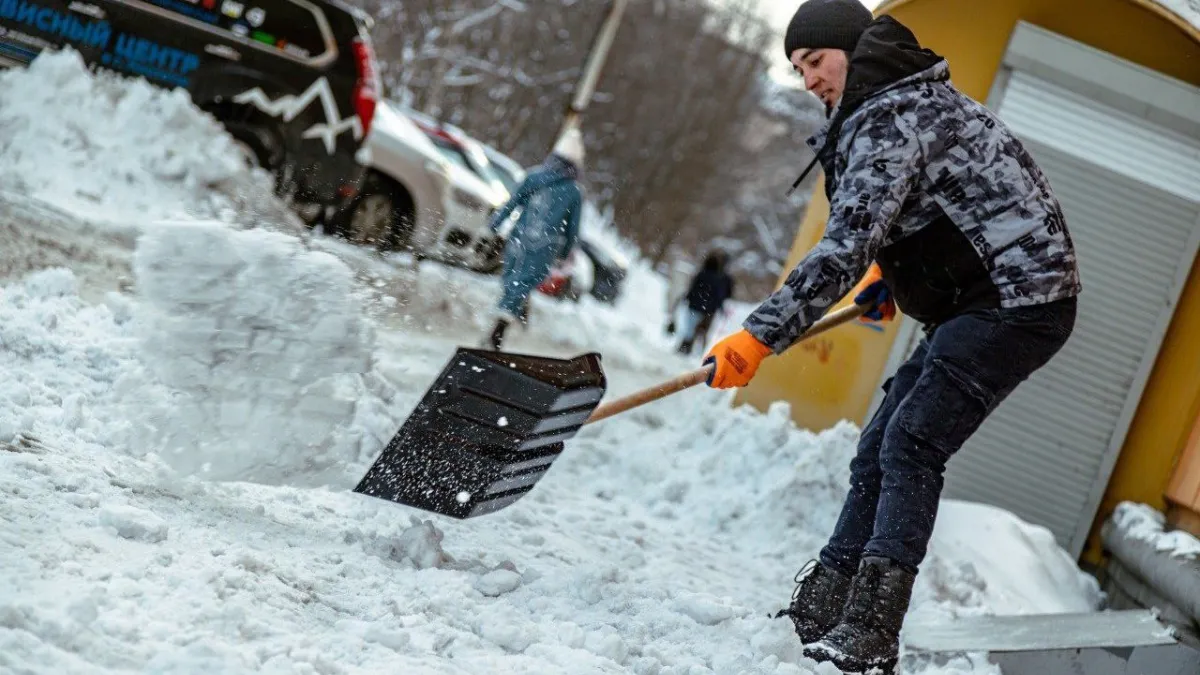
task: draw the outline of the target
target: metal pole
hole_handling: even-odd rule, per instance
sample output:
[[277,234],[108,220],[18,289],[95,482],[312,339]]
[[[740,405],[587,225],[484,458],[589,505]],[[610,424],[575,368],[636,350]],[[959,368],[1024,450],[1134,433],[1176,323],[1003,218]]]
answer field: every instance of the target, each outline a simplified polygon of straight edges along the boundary
[[628,0],[614,0],[609,13],[603,23],[589,54],[582,76],[576,87],[572,100],[567,109],[557,139],[562,137],[571,127],[578,127],[581,115],[586,109],[591,99],[613,41]]

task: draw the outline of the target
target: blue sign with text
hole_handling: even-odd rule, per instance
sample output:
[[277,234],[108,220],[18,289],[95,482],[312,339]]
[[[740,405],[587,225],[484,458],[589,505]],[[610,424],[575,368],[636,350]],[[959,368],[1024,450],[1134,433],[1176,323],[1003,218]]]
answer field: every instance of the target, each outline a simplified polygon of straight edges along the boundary
[[108,21],[82,21],[74,15],[61,13],[54,9],[22,0],[0,0],[0,18],[8,19],[45,33],[61,37],[72,43],[88,47],[103,48],[109,43],[112,31]]
[[200,66],[200,57],[190,52],[162,45],[149,39],[119,32],[114,42],[111,54],[107,53],[102,56],[102,62],[112,67],[124,68],[141,75],[181,86],[187,86],[188,76]]
[[103,65],[185,88],[188,84],[190,74],[200,66],[200,57],[194,53],[163,45],[153,40],[122,32],[115,33],[109,23],[103,20],[85,20],[27,0],[0,0],[0,18],[14,21],[51,36],[56,36],[77,47],[102,49],[100,60]]

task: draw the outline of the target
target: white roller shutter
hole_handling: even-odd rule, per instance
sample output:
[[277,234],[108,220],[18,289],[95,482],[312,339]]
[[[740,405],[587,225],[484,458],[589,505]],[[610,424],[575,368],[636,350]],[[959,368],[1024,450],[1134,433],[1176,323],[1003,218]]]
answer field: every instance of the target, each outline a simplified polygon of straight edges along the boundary
[[[1187,133],[1150,122],[1151,115],[1135,115],[1018,68],[1010,72],[997,110],[1044,169],[1062,206],[1079,255],[1083,288],[1075,334],[1053,361],[1016,389],[948,464],[944,497],[992,503],[1051,530],[1060,544],[1074,555],[1080,553],[1182,288],[1195,259],[1200,235],[1200,133]],[[921,335],[910,331],[894,352],[889,372],[914,348]],[[1125,69],[1121,78],[1148,77]],[[1133,86],[1164,86],[1161,81]]]

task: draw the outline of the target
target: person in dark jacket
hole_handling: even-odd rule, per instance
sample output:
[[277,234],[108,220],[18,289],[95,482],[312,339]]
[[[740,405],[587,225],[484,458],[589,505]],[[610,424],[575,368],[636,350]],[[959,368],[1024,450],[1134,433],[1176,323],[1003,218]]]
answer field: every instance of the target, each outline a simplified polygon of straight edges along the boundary
[[828,121],[808,142],[823,169],[830,208],[825,234],[773,293],[744,321],[742,330],[718,342],[702,360],[714,367],[708,385],[717,388],[746,386],[765,357],[785,351],[822,315],[849,293],[885,321],[897,309],[923,324],[925,335],[913,354],[884,385],[886,397],[861,434],[842,511],[825,548],[799,572],[791,604],[778,615],[790,617],[810,659],[829,661],[846,672],[894,668],[898,658],[898,636],[935,521],[947,461],[1020,383],[1048,362],[1072,335],[1081,285],[1074,245],[1050,183],[1021,143],[995,114],[951,85],[947,61],[920,45],[911,31],[889,15],[876,18],[856,0],[810,0],[799,7],[785,32],[785,52],[810,91],[826,104]]
[[502,276],[502,296],[498,304],[499,316],[489,338],[491,348],[501,350],[506,329],[514,321],[525,323],[528,318],[529,295],[548,275],[554,263],[569,256],[578,239],[582,206],[582,192],[578,180],[584,159],[584,149],[580,132],[572,128],[564,134],[542,166],[528,174],[505,205],[494,213],[489,225],[495,233],[516,208],[523,209],[506,243]]
[[713,250],[706,256],[701,268],[693,278],[684,299],[686,320],[681,328],[681,340],[678,351],[684,354],[690,354],[698,338],[702,346],[705,342],[715,316],[722,308],[725,302],[733,296],[734,280],[726,270],[728,259],[727,252],[720,250]]

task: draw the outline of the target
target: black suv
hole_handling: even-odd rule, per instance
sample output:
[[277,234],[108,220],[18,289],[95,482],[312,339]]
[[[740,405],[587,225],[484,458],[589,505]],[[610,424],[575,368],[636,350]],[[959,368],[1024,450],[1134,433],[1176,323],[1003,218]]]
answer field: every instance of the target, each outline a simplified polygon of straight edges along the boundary
[[342,205],[356,192],[365,170],[355,157],[370,127],[381,85],[368,32],[371,20],[365,13],[335,0],[0,0],[0,66],[28,65],[42,50],[68,46],[79,52],[89,66],[142,77],[158,86],[186,88],[195,103],[221,121],[252,159],[275,174],[277,192],[304,207],[297,210],[310,221]]

